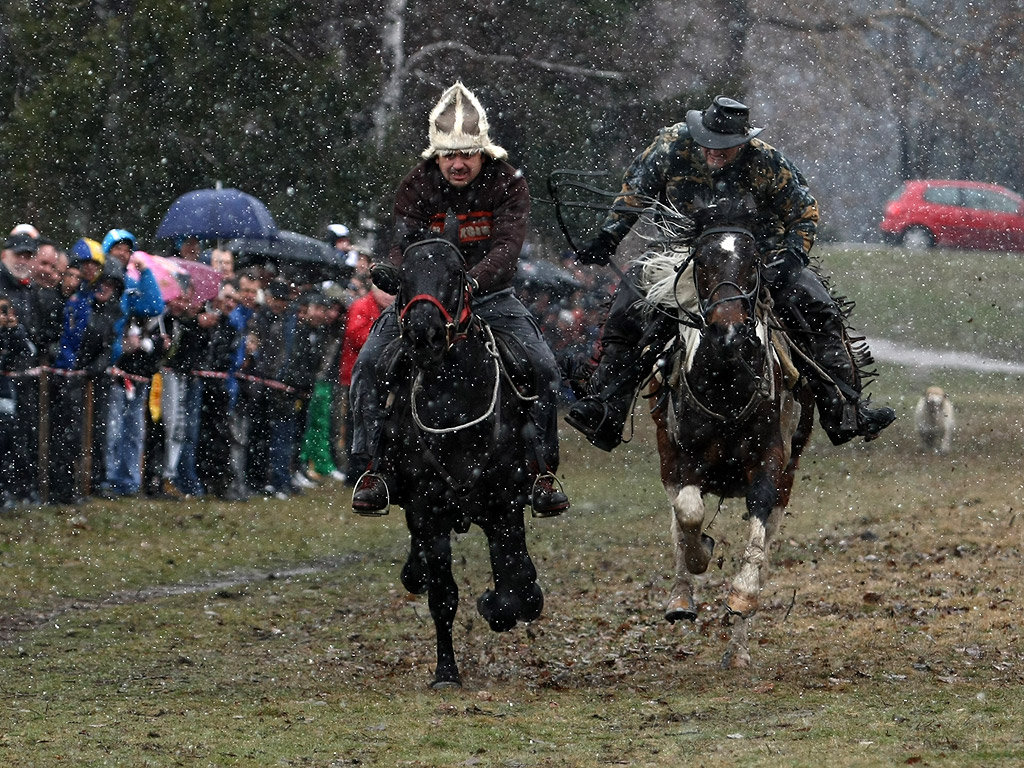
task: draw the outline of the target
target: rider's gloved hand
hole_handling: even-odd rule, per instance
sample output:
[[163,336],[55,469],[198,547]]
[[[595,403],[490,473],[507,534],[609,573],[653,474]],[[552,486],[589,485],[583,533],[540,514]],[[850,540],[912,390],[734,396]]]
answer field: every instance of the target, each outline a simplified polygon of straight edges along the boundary
[[807,258],[803,252],[794,248],[787,248],[771,252],[765,258],[761,271],[762,277],[769,287],[776,289],[782,288],[794,280],[807,263]]
[[613,236],[602,229],[598,235],[581,248],[576,257],[580,263],[591,265],[605,265],[609,264],[616,247]]
[[400,286],[400,270],[392,264],[388,263],[380,263],[378,264],[372,264],[370,268],[370,274],[372,281],[376,287],[388,294],[395,295],[399,292]]

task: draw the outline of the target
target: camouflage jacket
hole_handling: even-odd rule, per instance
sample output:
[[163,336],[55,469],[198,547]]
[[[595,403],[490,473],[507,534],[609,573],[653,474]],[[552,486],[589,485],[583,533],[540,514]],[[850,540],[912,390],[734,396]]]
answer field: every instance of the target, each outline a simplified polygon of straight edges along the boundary
[[756,138],[750,140],[735,160],[722,170],[712,173],[705,162],[699,147],[690,135],[684,122],[662,129],[657,138],[633,161],[624,174],[622,189],[602,226],[618,245],[640,217],[636,210],[646,207],[652,199],[671,205],[685,213],[692,212],[696,203],[723,197],[739,199],[748,193],[752,195],[763,220],[756,235],[764,252],[791,249],[800,254],[806,264],[807,254],[814,243],[819,215],[817,203],[811,194],[800,171],[775,148]]

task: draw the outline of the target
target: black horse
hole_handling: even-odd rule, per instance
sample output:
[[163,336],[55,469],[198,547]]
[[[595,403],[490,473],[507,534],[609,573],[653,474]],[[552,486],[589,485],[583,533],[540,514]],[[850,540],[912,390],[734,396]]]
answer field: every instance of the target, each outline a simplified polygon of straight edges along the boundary
[[452,573],[451,532],[466,532],[472,523],[480,527],[488,539],[493,583],[477,600],[477,609],[494,631],[511,630],[518,621],[532,621],[542,613],[543,597],[525,541],[524,508],[530,488],[527,459],[529,412],[533,399],[531,371],[511,370],[503,363],[502,346],[486,323],[472,313],[465,263],[457,247],[447,240],[436,238],[413,242],[405,251],[397,303],[401,333],[391,353],[383,355],[377,371],[390,401],[384,431],[386,452],[395,474],[411,537],[410,553],[400,575],[404,587],[414,595],[426,592],[436,631],[437,663],[433,688],[460,685],[451,632],[460,594]]
[[673,510],[672,527],[676,560],[676,580],[665,615],[669,621],[697,618],[691,575],[705,572],[711,559],[715,542],[704,531],[704,494],[744,498],[751,529],[739,572],[733,580],[726,607],[734,627],[723,665],[737,667],[749,664],[747,625],[758,605],[758,594],[766,579],[769,546],[789,500],[798,459],[810,436],[813,420],[813,397],[807,385],[796,383],[795,368],[787,364],[786,347],[774,344],[759,273],[759,250],[750,229],[752,212],[741,204],[725,204],[698,210],[694,222],[687,222],[685,242],[690,254],[682,259],[677,250],[647,257],[645,269],[652,286],[647,299],[670,307],[683,321],[675,350],[653,385],[652,416],[657,427],[662,482]]

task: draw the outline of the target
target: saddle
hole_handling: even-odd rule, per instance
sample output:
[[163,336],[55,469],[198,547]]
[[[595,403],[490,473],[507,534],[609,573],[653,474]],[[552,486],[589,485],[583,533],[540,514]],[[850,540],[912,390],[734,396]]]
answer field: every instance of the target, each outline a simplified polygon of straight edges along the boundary
[[507,381],[511,383],[521,397],[526,398],[535,397],[538,393],[538,386],[536,373],[525,345],[516,337],[510,334],[500,332],[491,327],[496,346],[500,367]]

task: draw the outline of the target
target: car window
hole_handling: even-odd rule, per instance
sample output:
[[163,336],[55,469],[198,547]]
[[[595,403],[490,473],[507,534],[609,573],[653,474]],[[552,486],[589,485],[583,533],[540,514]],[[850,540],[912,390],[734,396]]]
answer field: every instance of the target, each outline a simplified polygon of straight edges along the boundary
[[934,186],[926,189],[923,196],[927,202],[944,205],[962,205],[959,188],[950,186]]
[[1019,206],[1018,202],[1008,196],[990,190],[980,189],[964,189],[965,204],[970,208],[1007,213],[1015,213]]

